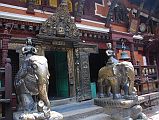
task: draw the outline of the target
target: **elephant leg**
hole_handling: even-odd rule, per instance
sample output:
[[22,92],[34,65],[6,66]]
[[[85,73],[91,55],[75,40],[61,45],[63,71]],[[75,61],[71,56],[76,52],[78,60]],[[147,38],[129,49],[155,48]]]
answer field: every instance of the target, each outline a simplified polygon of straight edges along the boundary
[[111,87],[113,95],[113,99],[120,99],[121,97],[120,91],[120,87],[119,83],[117,79],[114,79],[109,82],[111,82],[110,85],[111,83]]
[[99,97],[102,98],[104,97],[104,93],[102,81],[104,81],[100,79],[98,82],[99,93]]
[[47,84],[39,84],[39,94],[38,95],[39,99],[43,101],[46,106],[50,109],[50,104],[47,93]]
[[122,87],[123,87],[124,93],[124,95],[128,95],[129,93],[129,83],[125,83]]
[[33,99],[31,95],[29,94],[21,94],[19,95],[18,95],[20,103],[19,104],[20,106],[18,107],[22,107],[23,110],[27,111],[31,111],[35,109],[35,104]]
[[134,80],[135,82],[134,76],[130,75],[129,75],[128,79],[129,83],[129,95],[133,95],[137,93],[136,92],[134,89]]
[[22,103],[20,99],[20,95],[17,95],[17,101],[18,105],[17,106],[17,110],[19,111],[23,110]]
[[111,86],[109,85],[105,87],[106,89],[106,93],[108,97],[111,97],[112,95],[111,90]]
[[134,86],[134,81],[130,81],[129,86],[129,95],[135,95],[136,93]]

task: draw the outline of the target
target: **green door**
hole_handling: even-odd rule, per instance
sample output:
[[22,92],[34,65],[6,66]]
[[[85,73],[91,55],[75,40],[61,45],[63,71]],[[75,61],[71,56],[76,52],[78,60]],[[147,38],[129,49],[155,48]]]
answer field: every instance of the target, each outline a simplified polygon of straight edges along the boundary
[[54,52],[55,60],[55,69],[56,85],[57,97],[61,97],[64,98],[69,97],[68,79],[68,75],[67,60],[67,54],[66,52],[62,52],[56,51]]

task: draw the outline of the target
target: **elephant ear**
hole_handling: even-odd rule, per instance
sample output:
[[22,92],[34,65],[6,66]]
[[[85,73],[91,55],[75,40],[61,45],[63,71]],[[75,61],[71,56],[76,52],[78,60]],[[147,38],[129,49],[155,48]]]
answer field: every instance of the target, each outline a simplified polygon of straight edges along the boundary
[[119,62],[118,64],[114,65],[113,68],[114,75],[117,75],[115,76],[121,77],[121,71],[122,71],[120,67],[121,67]]
[[114,75],[117,75],[118,71],[117,66],[115,64],[113,67],[113,71]]

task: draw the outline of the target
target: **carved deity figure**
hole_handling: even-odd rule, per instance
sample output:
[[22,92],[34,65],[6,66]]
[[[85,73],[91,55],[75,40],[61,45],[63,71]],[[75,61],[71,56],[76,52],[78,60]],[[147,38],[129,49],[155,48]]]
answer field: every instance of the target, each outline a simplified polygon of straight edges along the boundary
[[106,63],[110,64],[114,64],[118,63],[118,61],[115,57],[115,53],[112,49],[112,44],[110,43],[108,43],[106,44],[108,49],[106,50],[106,54],[108,57],[108,62]]

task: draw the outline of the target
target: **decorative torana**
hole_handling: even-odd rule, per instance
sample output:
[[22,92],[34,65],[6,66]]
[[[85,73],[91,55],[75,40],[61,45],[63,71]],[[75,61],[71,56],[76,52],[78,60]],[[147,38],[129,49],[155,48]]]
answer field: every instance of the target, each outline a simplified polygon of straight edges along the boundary
[[39,33],[39,35],[45,36],[56,37],[73,38],[79,38],[79,32],[74,22],[71,18],[70,14],[69,13],[68,6],[66,0],[63,0],[60,5],[57,9],[56,13],[52,15],[43,23]]

